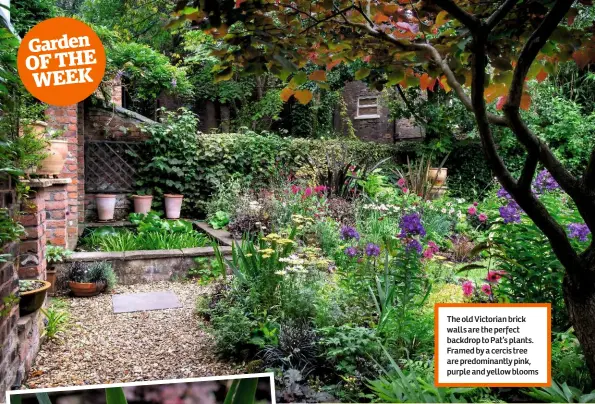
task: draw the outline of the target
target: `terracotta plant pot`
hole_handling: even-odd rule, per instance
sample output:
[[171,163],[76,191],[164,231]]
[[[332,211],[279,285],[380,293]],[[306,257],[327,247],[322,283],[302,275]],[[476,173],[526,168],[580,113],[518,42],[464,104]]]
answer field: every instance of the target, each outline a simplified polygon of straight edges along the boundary
[[179,219],[180,217],[181,208],[183,199],[183,195],[165,194],[164,197],[166,218],[171,219]]
[[69,281],[68,285],[73,294],[78,297],[88,297],[95,296],[103,292],[107,286],[106,283],[84,283]]
[[57,175],[61,174],[68,152],[68,142],[65,140],[50,140],[49,148],[47,151],[48,157],[41,161],[39,168],[35,172],[36,174],[45,175]]
[[51,285],[50,282],[39,280],[44,283],[43,287],[30,291],[20,293],[19,308],[20,315],[21,317],[35,312],[36,311],[41,308],[45,300],[47,292]]
[[447,177],[447,168],[430,168],[428,172],[428,176],[427,177],[428,181],[434,185],[435,186],[443,186],[446,181]]
[[96,194],[96,201],[98,217],[99,221],[109,221],[114,219],[114,215],[116,200],[116,195],[112,194]]
[[146,214],[147,213],[151,210],[151,206],[153,198],[153,196],[151,195],[134,195],[133,197],[134,205],[134,209],[135,213],[142,213]]
[[49,267],[46,271],[46,277],[47,281],[51,284],[50,288],[48,290],[48,294],[52,297],[55,293],[56,271],[55,269],[49,269]]
[[29,129],[33,132],[32,133],[36,135],[36,137],[41,138],[45,137],[45,133],[47,132],[47,128],[48,124],[46,122],[40,121],[36,121],[32,123],[20,128],[19,132],[19,136],[23,136],[24,134],[24,130],[25,128]]

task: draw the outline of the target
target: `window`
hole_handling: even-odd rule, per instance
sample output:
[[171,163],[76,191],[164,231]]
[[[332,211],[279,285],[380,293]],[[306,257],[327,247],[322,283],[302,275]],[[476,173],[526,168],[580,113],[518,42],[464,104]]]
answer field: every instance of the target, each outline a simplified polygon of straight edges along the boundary
[[378,103],[378,96],[366,96],[364,97],[359,97],[358,99],[357,112],[356,119],[361,119],[380,118],[379,114]]

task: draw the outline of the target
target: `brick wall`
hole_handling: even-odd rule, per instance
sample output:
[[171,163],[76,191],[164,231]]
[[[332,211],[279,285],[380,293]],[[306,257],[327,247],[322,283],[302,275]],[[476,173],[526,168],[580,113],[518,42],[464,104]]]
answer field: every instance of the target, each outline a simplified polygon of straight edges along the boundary
[[[14,262],[10,259],[8,262],[0,263],[0,310],[6,309],[6,313],[0,317],[0,402],[4,402],[5,391],[9,389],[17,378],[17,373],[19,365],[17,329],[18,313],[18,305],[11,308],[5,307],[3,302],[6,297],[13,295],[18,292],[18,279]],[[4,175],[0,175],[0,208],[7,208],[12,215],[16,213],[14,185],[9,177]],[[0,254],[10,254],[14,258],[18,253],[18,243],[10,243],[12,244],[0,247]]]
[[[78,136],[78,115],[79,109],[77,104],[63,107],[49,106],[46,112],[47,119],[49,127],[61,132],[61,137],[68,141],[68,153],[62,173],[60,174],[60,178],[68,178],[72,181],[66,185],[66,202],[68,209],[65,214],[66,216],[66,231],[67,247],[72,249],[76,245],[78,238],[78,218],[79,198],[78,189],[79,170],[78,159],[79,155]],[[53,232],[55,228],[50,226],[47,231]],[[59,231],[60,227],[55,230]]]
[[[395,123],[389,121],[389,110],[387,106],[388,97],[393,97],[389,91],[383,93],[369,89],[365,83],[360,81],[346,83],[343,91],[343,95],[347,108],[348,115],[352,122],[357,137],[363,140],[385,143],[390,143],[402,140],[422,139],[424,135],[422,129],[413,125],[411,121],[406,119],[400,119]],[[379,118],[358,118],[358,99],[361,97],[369,97],[371,96],[378,97],[379,108],[378,109]],[[341,123],[336,120],[336,128],[341,131],[346,131]]]

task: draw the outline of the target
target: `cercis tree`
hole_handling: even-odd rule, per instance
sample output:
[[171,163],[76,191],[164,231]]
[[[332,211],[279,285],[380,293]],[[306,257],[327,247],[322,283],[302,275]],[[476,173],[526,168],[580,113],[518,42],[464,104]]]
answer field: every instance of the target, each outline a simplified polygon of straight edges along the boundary
[[[552,216],[531,190],[531,184],[539,166],[544,166],[573,201],[591,231],[595,233],[595,149],[581,177],[573,176],[559,161],[545,143],[528,128],[521,115],[521,109],[527,109],[531,101],[526,82],[532,78],[542,82],[562,62],[573,60],[583,69],[595,58],[591,0],[511,0],[489,1],[459,0],[258,0],[180,0],[174,25],[188,20],[231,46],[220,54],[219,79],[225,79],[231,74],[233,66],[242,66],[245,72],[270,72],[290,82],[281,94],[286,100],[293,96],[302,103],[308,103],[313,95],[301,86],[309,80],[324,88],[327,71],[342,62],[363,60],[367,65],[356,72],[356,79],[365,79],[378,90],[386,86],[418,86],[423,90],[440,87],[447,91],[453,91],[467,109],[474,114],[486,159],[501,184],[547,237],[557,257],[565,268],[564,294],[571,321],[583,348],[591,374],[595,381],[595,244],[591,243],[583,252],[574,250],[564,229]],[[492,131],[493,125],[508,127],[527,152],[521,175],[515,178],[499,154]],[[299,69],[309,63],[323,67],[308,75]],[[488,108],[494,102],[497,108]]]

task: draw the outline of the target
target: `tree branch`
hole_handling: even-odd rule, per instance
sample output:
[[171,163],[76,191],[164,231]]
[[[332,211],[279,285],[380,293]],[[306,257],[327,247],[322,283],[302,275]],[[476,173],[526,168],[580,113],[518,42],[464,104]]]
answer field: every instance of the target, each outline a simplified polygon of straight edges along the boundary
[[343,15],[343,13],[352,9],[356,7],[353,5],[340,10],[339,10],[330,16],[323,18],[325,19],[318,20],[313,24],[307,27],[298,34],[300,35],[308,31],[312,28],[317,26],[318,25],[334,18],[338,15]]
[[485,36],[479,35],[474,37],[472,81],[472,100],[479,132],[486,158],[503,187],[511,194],[519,205],[548,239],[557,257],[567,270],[568,275],[576,281],[583,265],[580,258],[571,245],[564,229],[554,219],[543,204],[525,184],[528,180],[529,174],[536,164],[530,152],[529,160],[525,165],[521,179],[523,186],[515,181],[498,153],[488,119],[484,95],[485,71],[487,64],[487,57],[485,53]]
[[579,200],[582,200],[580,193],[580,183],[559,161],[543,141],[530,131],[520,116],[520,106],[526,77],[529,69],[539,52],[568,11],[574,1],[558,0],[526,43],[522,50],[513,74],[513,78],[506,104],[503,109],[512,130],[519,141],[530,153],[537,153],[541,161],[561,187],[565,191],[579,204]]
[[401,86],[397,83],[396,88],[398,93],[403,101],[410,112],[419,122],[423,124],[427,124],[427,121],[419,116],[415,111],[414,107],[413,106],[407,98],[404,93]]
[[497,10],[485,21],[484,26],[487,30],[488,33],[492,31],[495,27],[514,7],[519,0],[505,0]]
[[456,19],[458,20],[464,25],[472,32],[476,32],[480,27],[481,23],[479,19],[473,15],[467,12],[459,7],[451,0],[435,0],[436,4],[446,11]]
[[595,189],[595,148],[591,154],[589,163],[588,163],[587,167],[583,176],[583,183],[584,187],[588,190],[592,190],[593,193]]
[[535,174],[539,160],[537,154],[533,153],[529,153],[526,158],[525,163],[518,181],[518,187],[523,190],[531,192],[531,184]]

